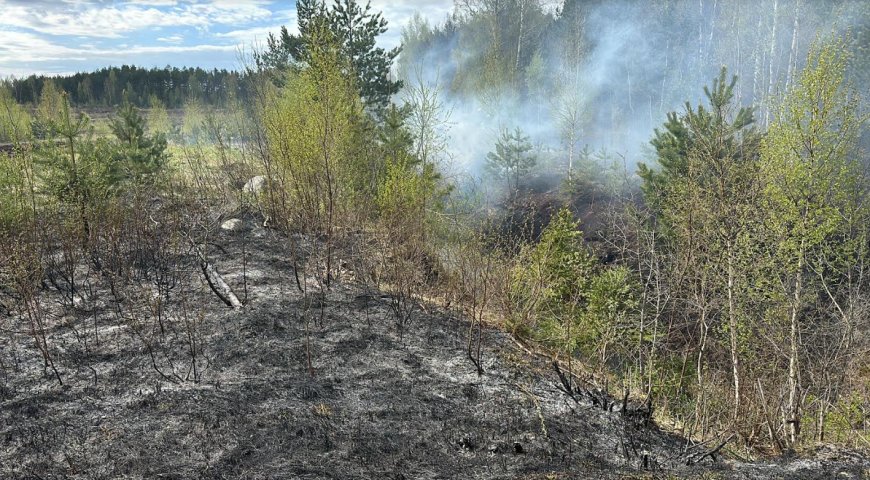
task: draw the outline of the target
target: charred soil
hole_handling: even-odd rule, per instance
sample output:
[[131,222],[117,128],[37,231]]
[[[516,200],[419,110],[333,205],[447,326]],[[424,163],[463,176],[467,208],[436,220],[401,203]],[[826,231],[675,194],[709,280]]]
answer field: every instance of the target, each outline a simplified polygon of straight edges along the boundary
[[0,345],[4,365],[0,388],[0,478],[706,478],[864,478],[870,469],[867,458],[827,450],[807,459],[782,459],[746,464],[711,453],[716,444],[691,447],[686,440],[657,428],[644,414],[644,406],[613,399],[585,384],[568,391],[548,359],[529,355],[506,334],[494,329],[484,330],[482,375],[465,354],[467,324],[459,316],[428,305],[400,333],[386,297],[339,280],[325,296],[300,294],[287,253],[272,233],[246,218],[246,228],[220,232],[210,253],[212,263],[241,298],[246,290],[246,306],[238,311],[226,307],[209,291],[194,260],[166,303],[165,322],[112,315],[118,306],[99,300],[104,285],[95,284],[93,294],[73,307],[61,309],[62,295],[49,289],[42,293],[50,321],[49,341],[64,385],[46,368],[21,319],[7,315]]

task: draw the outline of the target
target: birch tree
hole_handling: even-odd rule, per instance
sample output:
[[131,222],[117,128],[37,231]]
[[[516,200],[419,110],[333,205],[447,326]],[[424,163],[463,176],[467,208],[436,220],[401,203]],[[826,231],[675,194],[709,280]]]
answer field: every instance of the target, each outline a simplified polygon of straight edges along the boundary
[[806,308],[813,294],[809,284],[812,270],[839,257],[848,256],[847,245],[835,238],[849,217],[860,180],[858,159],[855,150],[863,118],[858,114],[859,96],[843,81],[850,56],[842,39],[837,39],[811,48],[806,67],[784,100],[763,144],[763,170],[766,183],[765,200],[770,213],[767,228],[770,233],[771,255],[778,277],[776,297],[779,301],[788,348],[787,403],[783,420],[790,444],[795,445],[800,434],[803,396],[802,377],[802,336],[810,326],[806,314]]

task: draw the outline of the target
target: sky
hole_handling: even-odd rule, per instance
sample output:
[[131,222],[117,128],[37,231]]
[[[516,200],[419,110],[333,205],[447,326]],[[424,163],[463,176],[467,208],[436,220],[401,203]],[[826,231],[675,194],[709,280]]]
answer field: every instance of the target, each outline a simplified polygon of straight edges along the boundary
[[[67,74],[98,69],[106,66],[135,65],[143,67],[184,66],[197,66],[205,68],[236,69],[240,68],[240,55],[255,45],[264,45],[268,32],[277,32],[283,24],[295,32],[296,21],[295,2],[291,0],[139,0],[117,1],[95,0],[0,0],[0,78],[27,76],[31,74]],[[373,10],[380,11],[389,22],[389,30],[379,40],[381,46],[389,48],[399,43],[402,28],[417,11],[433,23],[441,23],[452,9],[453,0],[371,0]]]

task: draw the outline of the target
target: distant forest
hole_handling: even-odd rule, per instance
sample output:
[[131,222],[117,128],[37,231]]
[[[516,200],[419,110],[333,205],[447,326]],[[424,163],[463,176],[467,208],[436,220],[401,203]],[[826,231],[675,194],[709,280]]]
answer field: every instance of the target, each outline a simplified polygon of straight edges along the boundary
[[32,75],[25,78],[8,80],[8,84],[16,101],[21,104],[37,102],[46,82],[51,82],[68,93],[73,104],[80,107],[113,106],[121,104],[123,95],[126,91],[130,101],[138,107],[148,107],[150,98],[153,94],[168,108],[181,108],[189,101],[193,100],[210,105],[222,106],[230,99],[235,98],[241,93],[243,73],[223,69],[205,70],[201,68],[175,67],[153,68],[149,69],[126,65],[119,67],[110,67],[87,73],[79,73],[69,76]]

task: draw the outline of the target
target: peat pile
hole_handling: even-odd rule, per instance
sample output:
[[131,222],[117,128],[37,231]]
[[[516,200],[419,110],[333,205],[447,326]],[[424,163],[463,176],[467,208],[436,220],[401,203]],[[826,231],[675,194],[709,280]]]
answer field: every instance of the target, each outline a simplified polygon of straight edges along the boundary
[[[270,232],[248,219],[244,227],[220,232],[209,259],[237,293],[247,290],[247,305],[241,310],[228,309],[211,293],[193,259],[187,281],[171,299],[162,333],[141,334],[144,328],[158,329],[157,324],[113,321],[111,303],[85,302],[73,312],[56,308],[49,338],[64,385],[46,370],[23,322],[9,317],[0,344],[4,375],[0,384],[0,478],[692,478],[861,478],[870,468],[866,459],[826,454],[812,460],[785,460],[748,464],[723,459],[712,445],[686,449],[686,440],[661,431],[646,418],[644,405],[626,405],[588,387],[567,389],[551,362],[531,357],[502,332],[485,329],[482,375],[465,355],[466,322],[432,307],[420,311],[400,335],[387,297],[345,284],[336,284],[323,301],[304,297],[297,288],[288,254]],[[47,306],[60,304],[60,294],[45,292]],[[170,318],[194,318],[175,324]]]

